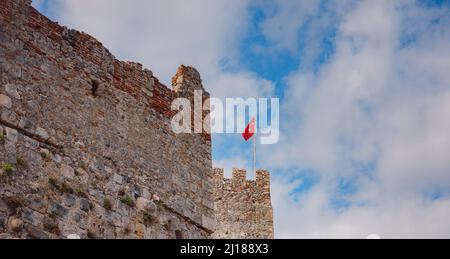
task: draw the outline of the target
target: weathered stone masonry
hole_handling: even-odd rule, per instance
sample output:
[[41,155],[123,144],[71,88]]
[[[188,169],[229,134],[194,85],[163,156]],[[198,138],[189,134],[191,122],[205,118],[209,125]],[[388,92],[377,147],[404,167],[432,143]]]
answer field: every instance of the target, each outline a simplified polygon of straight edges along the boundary
[[[221,231],[215,224],[215,205],[217,179],[211,169],[211,136],[207,134],[174,135],[169,125],[172,117],[171,104],[176,97],[192,98],[194,89],[203,89],[199,73],[194,68],[182,66],[173,79],[173,91],[160,83],[149,70],[136,63],[119,61],[98,41],[86,34],[65,28],[51,21],[32,8],[30,0],[0,0],[0,115],[0,238],[58,238],[76,234],[83,238],[210,238],[214,230]],[[210,95],[205,92],[204,99]]]
[[217,223],[216,230],[212,237],[221,239],[225,238],[244,239],[274,239],[273,220],[273,210],[271,205],[270,188],[270,176],[268,172],[263,170],[256,171],[256,180],[247,180],[246,171],[242,170],[234,169],[232,179],[224,179],[224,173],[222,169],[214,169],[215,189],[215,210]]

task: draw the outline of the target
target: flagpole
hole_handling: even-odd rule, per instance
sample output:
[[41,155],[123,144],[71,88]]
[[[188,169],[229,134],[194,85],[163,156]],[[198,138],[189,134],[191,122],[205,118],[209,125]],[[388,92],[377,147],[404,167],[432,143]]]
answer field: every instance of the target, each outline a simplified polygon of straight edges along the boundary
[[257,130],[256,131],[257,127],[255,125],[255,135],[253,139],[254,139],[253,157],[253,169],[255,178],[256,180],[256,169],[257,171],[256,166],[256,146],[257,132],[256,134]]

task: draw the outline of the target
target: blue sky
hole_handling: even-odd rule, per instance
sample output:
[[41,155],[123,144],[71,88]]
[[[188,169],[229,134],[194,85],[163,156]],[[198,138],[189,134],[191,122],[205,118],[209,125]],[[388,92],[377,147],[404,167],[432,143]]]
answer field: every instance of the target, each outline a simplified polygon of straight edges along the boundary
[[[65,25],[88,32],[98,38],[119,58],[140,61],[164,82],[168,82],[179,63],[192,64],[201,72],[206,88],[215,96],[252,97],[263,96],[280,98],[280,143],[270,146],[258,146],[258,166],[272,171],[272,187],[277,237],[364,237],[373,233],[388,237],[450,237],[450,223],[447,219],[450,214],[450,166],[447,155],[450,150],[450,118],[450,79],[448,75],[450,55],[450,1],[437,0],[361,1],[352,0],[336,1],[291,0],[273,1],[244,0],[231,5],[226,1],[136,1],[132,5],[120,1],[92,0],[88,6],[84,1],[68,0],[41,0],[34,3],[42,12]],[[214,135],[213,153],[215,165],[229,170],[233,167],[251,168],[251,145],[237,135]],[[184,10],[190,8],[197,13],[194,17]]]

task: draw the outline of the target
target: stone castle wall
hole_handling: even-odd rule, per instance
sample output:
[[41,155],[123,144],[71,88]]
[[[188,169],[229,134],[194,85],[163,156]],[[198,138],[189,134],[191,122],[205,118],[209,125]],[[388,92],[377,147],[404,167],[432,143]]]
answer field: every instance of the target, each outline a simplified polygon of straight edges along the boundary
[[256,239],[274,239],[273,218],[273,211],[271,203],[270,186],[270,176],[268,172],[263,170],[257,171],[255,181],[247,180],[246,171],[234,169],[232,179],[225,179],[223,169],[214,169],[215,195],[216,230],[213,234],[213,238]]
[[0,179],[0,233],[5,232],[14,237],[56,237],[76,234],[82,237],[119,238],[207,238],[214,228],[213,199],[213,180],[211,170],[211,140],[208,134],[175,135],[171,129],[171,103],[174,98],[190,94],[192,88],[201,88],[200,75],[192,68],[182,66],[174,79],[177,91],[172,90],[163,85],[147,70],[139,64],[119,61],[100,43],[89,35],[62,27],[43,16],[30,6],[30,0],[1,0],[0,5],[0,163],[2,167]]
[[[51,21],[32,8],[30,0],[0,0],[0,238],[62,238],[75,234],[83,238],[155,238],[274,237],[270,226],[271,210],[263,213],[260,209],[270,207],[270,193],[267,172],[260,172],[256,182],[237,183],[218,178],[217,170],[212,171],[211,152],[211,137],[208,133],[175,135],[171,128],[172,111],[171,104],[175,98],[184,97],[193,100],[193,90],[203,89],[199,73],[192,67],[181,66],[172,80],[172,90],[161,84],[151,71],[136,63],[119,61],[99,42],[89,35],[63,27]],[[243,196],[237,196],[227,188],[243,190]],[[236,206],[227,204],[226,199],[239,200]],[[257,205],[245,205],[247,201],[264,203]],[[228,215],[223,206],[230,206],[232,213]],[[238,233],[236,225],[249,233]],[[210,96],[204,91],[204,100]],[[262,219],[260,228],[256,220]],[[216,228],[216,216],[219,223]],[[238,216],[240,208],[242,216]]]

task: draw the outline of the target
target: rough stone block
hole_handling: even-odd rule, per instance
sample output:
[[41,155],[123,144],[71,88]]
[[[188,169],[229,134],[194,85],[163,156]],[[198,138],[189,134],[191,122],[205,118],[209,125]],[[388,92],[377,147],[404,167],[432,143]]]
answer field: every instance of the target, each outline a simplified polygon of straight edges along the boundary
[[202,215],[202,226],[203,226],[208,229],[211,230],[215,230],[215,219],[213,217],[205,216],[207,215]]
[[[12,84],[7,84],[5,87],[5,91],[6,91],[8,95],[16,99],[21,99],[21,97],[18,92],[17,90],[17,86],[16,86]],[[1,96],[0,98],[1,100]]]
[[49,235],[45,232],[39,228],[31,225],[29,225],[26,227],[26,231],[29,238],[34,239],[49,239]]
[[69,212],[69,210],[65,207],[62,205],[57,203],[53,203],[51,208],[51,212],[59,216],[60,217],[66,217]]
[[0,105],[7,108],[7,109],[11,109],[12,107],[12,102],[10,98],[6,95],[0,94]]
[[61,167],[61,174],[64,178],[69,179],[74,179],[75,177],[75,172],[73,168],[69,166],[63,164]]
[[49,135],[47,131],[44,129],[40,127],[39,126],[36,130],[35,134],[40,137],[40,138],[44,140],[48,140],[49,139]]
[[37,226],[41,224],[43,220],[43,215],[32,210],[28,208],[24,208],[23,210],[22,217],[25,222],[30,224],[34,226]]
[[90,211],[92,206],[90,202],[86,199],[82,198],[81,200],[80,198],[80,209],[83,211],[88,212]]

